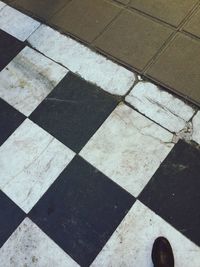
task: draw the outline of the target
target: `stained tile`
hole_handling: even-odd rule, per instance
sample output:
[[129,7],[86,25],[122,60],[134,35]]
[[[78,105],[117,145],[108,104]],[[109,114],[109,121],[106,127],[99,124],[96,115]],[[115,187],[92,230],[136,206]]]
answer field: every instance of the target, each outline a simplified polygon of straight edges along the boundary
[[143,82],[138,83],[132,90],[128,96],[126,97],[126,101],[139,111],[162,126],[173,132],[178,132],[182,130],[186,126],[186,122],[190,120],[195,112],[193,108],[186,104],[182,101],[164,90],[160,89],[155,85],[149,82]]
[[4,243],[15,230],[22,221],[24,219],[25,215],[15,203],[13,203],[0,189],[0,229],[1,227],[0,236],[0,248]]
[[200,42],[193,39],[185,35],[181,34],[177,34],[176,38],[160,56],[156,62],[147,70],[147,75],[156,80],[180,94],[189,98],[195,102],[200,103],[200,90],[198,90],[200,81],[200,57],[196,56],[200,53]]
[[200,143],[200,110],[195,116],[193,119],[192,124],[193,122],[193,132],[192,139],[198,143],[199,145]]
[[17,128],[20,124],[24,121],[25,117],[11,106],[5,102],[1,99],[0,100],[0,145],[2,145],[7,139]]
[[141,191],[173,147],[171,134],[154,123],[141,115],[124,104],[120,104],[113,112],[100,128],[89,141],[80,154],[84,158],[110,178],[136,197]]
[[0,31],[0,52],[1,56],[0,63],[0,72],[18,53],[24,48],[24,44],[12,36],[1,30]]
[[29,12],[31,14],[35,14],[33,15],[40,18],[43,20],[48,20],[53,15],[61,9],[67,4],[71,1],[69,0],[41,0],[15,0],[13,4],[13,6]]
[[180,140],[154,175],[149,183],[141,194],[139,198],[146,205],[160,216],[167,221],[179,231],[198,245],[200,245],[200,234],[199,230],[200,218],[199,206],[200,194],[200,181],[199,177],[200,169],[200,151],[192,146]]
[[121,10],[121,9],[114,4],[108,1],[100,0],[73,0],[64,8],[57,13],[49,22],[53,24],[65,31],[71,33],[88,42],[92,42],[104,29],[116,16]]
[[49,190],[36,205],[31,212],[30,216],[35,223],[45,232],[75,260],[82,266],[89,266],[105,244],[113,232],[124,217],[134,202],[134,198],[121,188],[119,187],[101,173],[79,157],[76,157],[60,176],[56,182],[52,186]]
[[106,91],[112,94],[120,95],[124,95],[131,87],[135,81],[135,77],[133,73],[122,67],[116,64],[102,56],[92,51],[86,47],[75,41],[44,25],[42,25],[28,40],[31,45],[44,54],[49,57],[65,66],[73,72],[78,74],[86,80],[92,82]]
[[137,13],[136,12],[124,11],[118,17],[97,39],[94,43],[96,47],[136,69],[142,70],[149,61],[157,52],[162,46],[168,38],[172,33],[171,29],[160,24]]
[[181,22],[187,15],[198,1],[199,0],[189,0],[191,1],[185,0],[170,0],[166,1],[160,0],[130,0],[129,6],[130,4],[130,6],[148,14],[154,17],[164,21],[172,25],[177,26],[181,23]]
[[1,29],[22,41],[24,41],[39,27],[40,23],[27,16],[20,12],[8,6],[7,6],[0,11],[0,29]]
[[97,87],[83,80],[71,73],[69,73],[58,85],[52,92],[38,107],[32,114],[30,118],[35,122],[62,142],[74,151],[79,152],[80,150],[110,114],[117,104],[117,100],[101,90]]
[[2,266],[6,267],[27,266],[31,267],[36,266],[44,267],[49,266],[54,266],[67,267],[65,266],[74,267],[80,266],[76,263],[60,248],[40,229],[29,219],[27,217],[19,226],[16,230],[0,250],[0,254],[1,262]]
[[64,68],[30,48],[26,47],[20,52],[0,74],[0,97],[4,99],[14,107],[27,116],[29,116],[32,112],[42,101],[54,88],[59,82],[67,73],[68,71]]
[[64,169],[74,156],[74,153],[46,132],[29,120],[27,118],[0,148],[0,167],[1,171],[0,178],[0,184],[1,190],[5,193],[19,206],[26,212],[30,210]]
[[183,29],[188,32],[194,34],[192,35],[197,35],[195,36],[200,37],[200,31],[199,27],[200,23],[200,7],[197,11],[185,25]]
[[142,267],[153,266],[151,259],[151,251],[154,240],[159,236],[165,236],[169,239],[174,251],[175,261],[175,266],[178,267],[189,266],[198,267],[200,260],[200,249],[195,245],[149,209],[137,201],[133,206],[121,224],[90,267],[121,266],[127,267],[134,266],[138,266]]

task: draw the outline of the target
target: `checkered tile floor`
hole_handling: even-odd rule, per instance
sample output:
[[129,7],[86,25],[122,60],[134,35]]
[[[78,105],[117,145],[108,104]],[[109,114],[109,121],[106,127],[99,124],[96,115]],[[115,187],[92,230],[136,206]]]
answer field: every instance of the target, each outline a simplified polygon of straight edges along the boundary
[[[0,267],[30,267],[28,266],[49,267],[59,266],[128,267],[136,266],[145,267],[152,266],[150,255],[152,243],[157,236],[165,235],[173,245],[177,267],[200,267],[200,213],[199,209],[200,197],[200,113],[197,109],[163,90],[90,50],[73,40],[7,6],[0,1],[0,154]],[[20,22],[14,26],[9,20],[8,16],[14,16],[14,20]],[[6,17],[1,15],[3,11],[7,13]]]

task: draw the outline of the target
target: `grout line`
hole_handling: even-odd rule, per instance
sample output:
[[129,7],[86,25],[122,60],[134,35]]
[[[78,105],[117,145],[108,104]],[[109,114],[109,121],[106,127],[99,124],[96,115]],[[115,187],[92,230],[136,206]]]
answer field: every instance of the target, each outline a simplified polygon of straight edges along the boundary
[[200,5],[200,1],[198,1],[188,13],[184,19],[181,22],[174,32],[166,41],[158,51],[148,63],[147,63],[142,72],[145,75],[148,70],[159,58],[166,50],[169,47],[176,37],[177,33],[181,32],[182,29],[186,23],[193,15],[198,9]]
[[105,32],[106,32],[106,31],[109,27],[110,26],[114,23],[116,19],[120,16],[123,11],[123,8],[121,8],[121,10],[115,15],[117,16],[113,16],[115,17],[107,24],[105,28],[101,31],[100,32],[94,39],[94,40],[91,41],[91,45],[92,44]]

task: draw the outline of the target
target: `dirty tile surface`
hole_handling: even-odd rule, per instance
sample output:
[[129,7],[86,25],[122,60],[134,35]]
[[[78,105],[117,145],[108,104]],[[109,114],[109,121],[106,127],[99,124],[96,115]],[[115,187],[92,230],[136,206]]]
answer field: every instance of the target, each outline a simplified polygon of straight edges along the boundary
[[64,68],[43,56],[30,48],[26,47],[14,58],[0,74],[0,84],[1,88],[0,93],[0,97],[9,103],[13,106],[18,110],[27,116],[29,116],[32,112],[41,102],[54,88],[67,73],[68,71]]
[[27,40],[31,45],[42,53],[65,66],[73,72],[76,73],[86,80],[92,82],[106,91],[112,94],[120,95],[124,95],[130,88],[133,84],[135,80],[135,75],[131,72],[100,55],[91,51],[91,50],[84,46],[78,43],[72,39],[64,36],[49,27],[43,25]]
[[129,95],[126,97],[126,101],[139,111],[162,126],[166,128],[172,132],[179,132],[185,127],[187,122],[191,119],[195,112],[195,110],[191,107],[176,97],[172,95],[153,84],[152,83],[143,81],[144,82],[140,82],[135,86],[133,88]]
[[5,31],[11,35],[22,41],[24,41],[39,27],[40,23],[18,11],[8,6],[7,6],[1,10],[0,15],[0,29],[4,30]]
[[101,33],[104,29],[116,16],[121,10],[120,8],[108,1],[100,0],[73,0],[64,8],[59,11],[49,22],[55,25],[63,30],[63,31],[72,33],[74,35],[90,43]]
[[129,6],[133,7],[133,8],[137,9],[163,21],[175,26],[178,26],[186,16],[191,10],[198,1],[199,0],[170,0],[166,1],[160,0],[130,0]]
[[146,187],[141,194],[139,198],[143,203],[162,217],[177,229],[198,245],[200,245],[200,234],[198,230],[200,221],[200,213],[197,208],[200,197],[199,188],[200,190],[200,182],[199,178],[200,166],[199,164],[200,160],[200,151],[194,147],[182,141],[178,142],[174,148],[161,165],[158,171],[154,175]]
[[47,97],[30,116],[31,119],[54,136],[59,140],[72,149],[77,152],[82,148],[112,111],[117,104],[117,100],[99,89],[99,88],[88,83],[70,73],[69,73]]
[[200,253],[198,246],[195,246],[192,242],[187,239],[180,233],[153,212],[146,207],[141,202],[137,201],[111,238],[95,260],[91,266],[93,267],[116,266],[123,266],[125,267],[138,266],[142,267],[153,266],[151,262],[151,248],[152,244],[157,237],[163,235],[167,237],[171,242],[172,247],[175,253],[175,259],[176,267],[190,266],[190,261],[191,259],[188,253],[189,251],[193,257],[192,265],[195,267],[199,267]]
[[[200,78],[200,57],[196,55],[200,53],[200,41],[194,40],[187,36],[179,33],[176,37],[166,50],[160,55],[158,59],[147,71],[147,75],[163,83],[182,95],[185,95],[192,100],[198,103],[200,102],[200,92],[199,88]],[[187,64],[184,63],[187,62]]]
[[[168,89],[200,106],[199,91],[194,81],[192,89],[184,89],[185,80],[179,87],[179,84],[172,84],[174,78],[177,81],[183,80],[179,76],[186,78],[192,72],[198,69],[195,62],[193,70],[188,63],[198,60],[200,49],[198,45],[193,49],[196,37],[200,43],[199,20],[200,4],[199,0],[171,0],[167,1],[159,0],[60,0],[57,1],[47,0],[40,1],[36,0],[5,0],[5,2],[23,12],[34,17],[48,25],[55,28],[60,32],[68,34],[84,43],[91,48],[127,67],[138,72],[153,81],[159,81],[160,84]],[[129,90],[123,89],[123,83],[119,82],[123,74],[117,75],[119,85],[109,86],[110,78],[110,73],[115,66],[111,66],[110,62],[98,54],[94,53],[89,56],[86,48],[79,44],[77,50],[74,41],[69,38],[59,38],[61,47],[55,53],[54,40],[60,34],[54,34],[48,30],[37,32],[30,41],[55,58],[72,68],[82,77],[115,94],[123,95]],[[21,40],[25,40],[38,27],[38,22],[30,18],[29,20],[17,11],[14,12],[9,6],[3,6],[0,1],[0,26],[7,31]],[[175,35],[180,32],[189,35],[186,47],[194,53],[191,55],[186,54],[187,60],[182,60],[182,53],[177,51],[172,61],[168,61],[168,56],[164,57],[161,65],[165,67],[159,66],[156,74],[168,67],[172,71],[172,82],[164,76],[160,75],[148,75],[147,68],[156,66],[160,59],[160,55],[164,55],[171,45],[171,41]],[[181,69],[181,74],[173,70],[177,61],[181,64],[176,69]],[[180,50],[184,52],[185,40],[180,42]],[[128,73],[124,80],[131,80]],[[49,38],[49,43],[46,42],[46,33]],[[65,40],[66,49],[62,48],[64,44],[63,40]],[[194,75],[195,79],[200,74]],[[100,60],[103,64],[97,64]],[[103,69],[106,65],[107,71]],[[167,76],[168,71],[165,71]]]
[[[74,40],[54,30],[48,26],[42,25],[31,33],[27,41],[21,41],[0,29],[0,228],[0,266],[13,267],[52,267],[56,266],[85,267],[152,266],[151,257],[151,250],[154,239],[161,235],[167,237],[171,243],[174,251],[176,267],[194,266],[199,267],[200,256],[199,207],[200,115],[198,107],[180,99],[131,71],[115,63]],[[198,58],[191,54],[198,52],[198,40],[192,40],[192,53],[189,48],[191,37],[180,34],[165,51],[171,50],[174,44],[182,60],[182,66],[186,60],[191,69],[187,78],[178,63],[169,77],[171,83],[177,82],[181,84],[190,78],[198,86]],[[139,20],[157,23],[146,16],[136,13]],[[17,24],[17,32],[23,32],[28,17],[23,25]],[[162,67],[168,75],[163,61],[157,73],[162,73]],[[148,41],[148,35],[156,32],[154,27],[154,31],[148,30],[144,39]],[[186,83],[189,92],[195,88]],[[121,8],[123,5],[115,1],[115,5]],[[10,16],[17,13],[10,9]],[[161,53],[156,62],[165,54]],[[192,57],[194,66],[189,62]]]
[[142,70],[145,66],[152,58],[172,33],[173,31],[169,28],[159,24],[159,23],[152,21],[141,15],[135,12],[123,11],[119,16],[105,31],[93,44],[98,48],[114,57],[119,59],[130,66],[139,70]]
[[[51,237],[70,255],[82,266],[89,266],[105,244],[122,219],[133,204],[135,200],[132,196],[122,189],[93,167],[82,159],[77,156],[72,162],[67,169],[63,172],[54,185],[44,196],[40,202],[33,209],[30,214],[30,218],[44,231]],[[44,218],[50,216],[47,224]],[[57,231],[54,230],[56,226]]]
[[[173,147],[172,139],[172,135],[135,111],[123,104],[120,104],[113,112],[110,116],[82,150],[80,155],[113,180],[132,194],[137,197],[140,192],[164,159]],[[141,165],[141,160],[144,163]]]

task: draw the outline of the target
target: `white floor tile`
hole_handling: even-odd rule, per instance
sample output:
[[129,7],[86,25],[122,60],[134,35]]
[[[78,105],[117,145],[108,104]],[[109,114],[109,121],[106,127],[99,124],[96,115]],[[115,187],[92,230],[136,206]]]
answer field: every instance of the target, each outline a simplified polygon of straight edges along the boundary
[[137,196],[141,191],[173,147],[172,140],[172,134],[162,128],[129,107],[123,104],[120,104],[109,117],[106,121],[90,140],[80,153],[80,155],[121,186],[135,196]]
[[141,203],[137,201],[103,249],[97,257],[91,266],[94,267],[131,267],[135,266],[144,267],[153,267],[151,259],[151,251],[154,240],[159,236],[164,236],[169,239],[174,251],[175,261],[175,266],[178,267],[187,267],[185,266],[199,267],[200,257],[200,248],[195,245],[176,230]]
[[7,5],[1,1],[0,2],[0,9],[1,9]]
[[5,193],[20,207],[26,212],[29,212],[30,210],[64,169],[74,156],[74,152],[73,152],[42,129],[27,118],[20,126],[7,140],[0,148],[0,167],[1,171],[0,178],[0,184],[1,190]]
[[151,83],[147,82],[139,82],[132,90],[128,96],[126,97],[126,101],[134,107],[140,112],[144,114],[162,126],[173,132],[178,132],[182,130],[185,126],[187,122],[191,119],[195,111],[194,109],[187,105],[182,101],[165,91],[160,89],[155,85]]
[[59,65],[42,55],[30,48],[26,47],[8,64],[8,65],[0,74],[0,97],[2,98],[21,112],[27,116],[29,116],[33,111],[42,101],[54,88],[67,73],[68,71],[63,67]]
[[62,267],[78,267],[79,265],[59,247],[40,229],[30,220],[27,217],[11,236],[3,246],[0,250],[1,266],[8,267],[37,267],[53,267],[57,266]]
[[193,119],[193,132],[192,139],[199,144],[200,144],[200,110],[195,116]]
[[0,29],[4,30],[5,31],[11,35],[22,41],[25,41],[40,25],[40,23],[28,16],[27,16],[20,12],[8,6],[7,6],[0,11]]
[[112,94],[120,95],[124,95],[128,91],[135,81],[135,77],[133,73],[107,59],[104,57],[92,51],[88,48],[54,30],[49,27],[42,25],[28,40],[31,45],[49,57],[62,64],[73,72],[78,74],[86,80],[96,84],[103,89],[108,92]]

